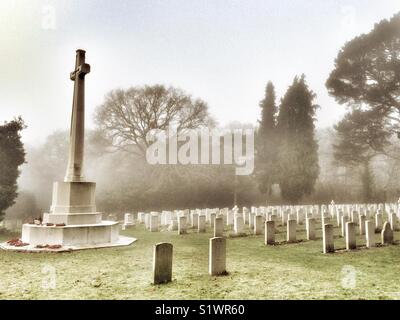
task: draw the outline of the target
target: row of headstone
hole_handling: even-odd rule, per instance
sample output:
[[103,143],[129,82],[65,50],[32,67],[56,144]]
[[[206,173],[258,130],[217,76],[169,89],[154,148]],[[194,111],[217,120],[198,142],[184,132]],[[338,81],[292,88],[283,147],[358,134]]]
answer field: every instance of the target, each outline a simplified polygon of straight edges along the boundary
[[[197,219],[196,215],[206,215],[206,223],[212,223],[213,218],[219,214],[225,216],[224,222],[228,225],[233,225],[235,214],[241,214],[245,224],[249,223],[249,214],[258,215],[262,215],[268,220],[272,220],[269,216],[274,215],[278,219],[285,223],[289,214],[294,214],[298,224],[304,222],[307,217],[317,218],[321,214],[328,214],[332,219],[336,217],[339,210],[345,215],[350,216],[354,210],[368,216],[368,212],[375,212],[379,211],[388,213],[396,213],[399,219],[400,211],[400,207],[398,203],[364,204],[335,204],[333,200],[330,205],[303,205],[289,206],[285,205],[279,206],[265,206],[255,207],[253,205],[250,209],[243,207],[240,213],[237,205],[231,210],[228,208],[219,209],[219,208],[208,209],[210,208],[202,209],[163,211],[160,214],[154,211],[150,213],[160,215],[160,225],[169,225],[172,218],[178,215],[186,215],[188,222],[196,223]],[[138,212],[138,219],[143,223],[143,216],[146,213]]]
[[[330,253],[335,251],[334,246],[334,228],[332,224],[325,224],[323,227],[323,253]],[[347,250],[353,250],[357,248],[356,237],[357,239],[356,224],[353,222],[345,222],[345,241]],[[374,239],[376,230],[373,220],[368,220],[364,221],[362,229],[366,232],[360,232],[360,235],[365,235],[366,239],[366,247],[369,248],[377,246]],[[394,240],[394,233],[392,228],[390,222],[385,222],[381,231],[381,244],[392,244]]]
[[[219,234],[224,231],[224,226],[232,226],[233,230],[236,235],[243,235],[245,224],[256,235],[263,234],[264,224],[267,221],[274,221],[276,229],[279,225],[287,226],[289,220],[291,221],[295,220],[297,225],[306,224],[307,232],[307,239],[311,240],[315,239],[315,219],[321,218],[321,228],[326,224],[335,224],[342,228],[341,236],[345,236],[345,223],[349,221],[354,222],[360,229],[360,234],[365,234],[365,221],[374,218],[377,231],[380,231],[383,225],[384,215],[388,215],[388,221],[391,223],[393,230],[399,230],[398,205],[394,204],[374,204],[336,205],[333,201],[330,205],[288,206],[273,206],[251,207],[250,210],[244,206],[241,213],[237,207],[231,209],[227,208],[219,209],[220,208],[209,209],[179,210],[147,213],[139,212],[138,217],[139,222],[144,222],[147,229],[152,232],[159,231],[161,226],[168,226],[168,230],[174,231],[178,230],[178,234],[186,234],[189,227],[196,230],[200,233],[205,232],[207,222],[212,229],[214,229],[216,218],[222,218],[222,230],[216,233]],[[292,242],[293,237],[288,235],[288,242]],[[218,222],[219,230],[221,229],[221,222]],[[289,230],[294,230],[291,226]]]
[[[159,243],[154,246],[153,255],[153,284],[160,284],[167,283],[172,281],[172,272],[173,250],[173,245],[170,243]],[[226,274],[226,239],[223,237],[214,237],[209,239],[209,274],[212,276],[217,276]]]

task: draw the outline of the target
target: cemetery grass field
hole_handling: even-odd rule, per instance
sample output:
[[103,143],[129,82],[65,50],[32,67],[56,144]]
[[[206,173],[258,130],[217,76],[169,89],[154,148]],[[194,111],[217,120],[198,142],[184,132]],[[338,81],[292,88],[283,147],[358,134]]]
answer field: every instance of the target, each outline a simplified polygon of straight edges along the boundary
[[[0,299],[241,299],[400,299],[400,283],[396,280],[400,270],[400,245],[395,245],[370,249],[362,248],[353,252],[340,252],[324,255],[322,251],[321,228],[317,230],[318,240],[272,246],[264,246],[264,236],[229,237],[227,244],[227,267],[229,275],[221,277],[209,277],[208,272],[208,247],[211,230],[204,234],[198,234],[191,229],[187,235],[177,235],[177,232],[150,232],[145,230],[143,224],[120,233],[138,238],[133,245],[126,247],[88,250],[62,253],[21,253],[0,250]],[[173,268],[173,282],[165,285],[152,286],[152,253],[154,244],[163,241],[170,242],[174,245]],[[49,266],[55,267],[56,273],[56,289],[46,289],[42,287],[42,280],[47,277],[42,271]],[[348,279],[348,265],[356,269],[355,283]],[[335,237],[335,248],[344,248],[344,239]],[[285,241],[286,232],[280,227],[281,233],[277,234],[277,241]],[[304,226],[299,226],[298,240],[305,239]],[[357,236],[357,245],[364,245],[365,241],[362,236]],[[12,235],[2,233],[1,241],[10,239]],[[395,239],[400,239],[400,232],[395,232]],[[335,227],[335,236],[339,235],[340,229]],[[380,235],[376,233],[376,241],[379,242]]]

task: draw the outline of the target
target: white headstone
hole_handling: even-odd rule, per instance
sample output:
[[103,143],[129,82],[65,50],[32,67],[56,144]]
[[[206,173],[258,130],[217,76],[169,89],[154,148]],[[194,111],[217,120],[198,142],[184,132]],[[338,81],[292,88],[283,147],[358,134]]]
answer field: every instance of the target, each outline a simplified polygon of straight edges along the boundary
[[306,221],[307,241],[308,240],[314,240],[316,239],[315,230],[315,219],[311,218],[308,218]]
[[169,243],[159,243],[154,246],[153,257],[153,269],[154,279],[153,284],[160,284],[164,283],[171,282],[172,278],[172,263],[173,249],[173,245]]
[[385,222],[383,226],[383,228],[381,232],[381,243],[384,244],[392,244],[393,242],[394,237],[393,236],[393,231],[389,222]]
[[204,215],[199,215],[198,218],[198,231],[199,233],[203,233],[206,232],[206,216]]
[[226,239],[222,237],[215,237],[210,239],[209,252],[209,274],[213,276],[226,274]]
[[367,220],[366,222],[365,220],[366,242],[366,247],[370,248],[375,246],[374,236],[375,238],[375,225],[373,221],[371,220]]
[[347,222],[346,225],[346,249],[349,250],[356,249],[356,224],[353,222]]
[[187,233],[186,218],[186,216],[180,216],[178,219],[178,234],[183,234]]
[[150,217],[150,227],[149,225],[150,232],[157,232],[159,230],[158,219],[158,215],[151,214]]
[[234,232],[236,235],[244,233],[243,232],[244,226],[244,222],[242,217],[241,216],[237,216],[236,218],[235,216],[234,227]]
[[263,217],[260,215],[256,215],[254,218],[254,233],[255,235],[259,235],[262,234]]
[[273,221],[266,221],[265,224],[265,244],[267,245],[271,245],[275,244],[275,222]]
[[334,232],[333,225],[331,224],[325,224],[323,228],[323,253],[329,253],[334,252]]
[[297,241],[296,236],[297,221],[295,220],[288,220],[287,223],[287,242],[290,243],[295,242]]
[[224,226],[223,222],[223,218],[221,217],[216,217],[214,221],[214,237],[222,237],[223,235]]

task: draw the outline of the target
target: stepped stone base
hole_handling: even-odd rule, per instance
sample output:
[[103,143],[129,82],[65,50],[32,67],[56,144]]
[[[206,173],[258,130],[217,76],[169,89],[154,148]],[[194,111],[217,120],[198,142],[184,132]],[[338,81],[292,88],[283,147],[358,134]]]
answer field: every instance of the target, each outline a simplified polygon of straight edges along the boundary
[[79,250],[92,249],[96,249],[114,247],[126,246],[130,245],[138,239],[123,236],[119,236],[118,241],[111,243],[102,243],[92,244],[82,245],[84,244],[78,245],[63,246],[60,248],[55,249],[43,248],[37,248],[33,245],[29,245],[21,247],[10,246],[9,244],[5,243],[0,243],[0,248],[4,250],[20,252],[66,252]]
[[48,226],[29,224],[24,224],[22,231],[22,241],[31,245],[85,245],[111,242],[112,243],[117,241],[119,236],[119,227],[118,222],[108,221],[103,221],[98,224],[67,225],[65,226]]
[[[33,224],[24,224],[22,227],[22,236],[20,240],[26,245],[18,247],[7,243],[0,244],[0,248],[17,251],[38,252],[57,252],[95,248],[101,248],[130,245],[137,239],[119,236],[119,223],[115,221],[102,221],[102,213],[96,212],[95,199],[95,183],[89,182],[56,182],[53,186],[53,200],[50,209],[50,213],[43,214],[43,220],[41,225]],[[48,246],[54,247],[50,250]]]

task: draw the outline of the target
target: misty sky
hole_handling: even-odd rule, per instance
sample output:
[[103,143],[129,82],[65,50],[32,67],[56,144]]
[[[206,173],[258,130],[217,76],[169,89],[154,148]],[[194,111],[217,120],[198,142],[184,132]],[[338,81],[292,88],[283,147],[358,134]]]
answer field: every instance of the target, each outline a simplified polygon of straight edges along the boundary
[[29,127],[23,134],[24,141],[30,143],[41,142],[56,129],[67,129],[70,121],[73,84],[68,75],[73,69],[76,48],[87,50],[87,62],[93,67],[86,79],[86,99],[88,126],[92,126],[93,111],[109,90],[137,85],[160,83],[180,87],[187,92],[208,102],[211,113],[221,125],[236,121],[256,123],[260,113],[258,103],[263,97],[266,81],[273,80],[280,98],[296,74],[305,73],[310,87],[318,96],[316,102],[322,107],[318,112],[318,127],[330,126],[340,119],[345,109],[328,96],[324,85],[339,49],[356,35],[370,31],[375,23],[400,11],[400,0],[291,0],[237,1],[221,0],[195,1],[183,0],[145,1],[141,0],[127,1],[62,0],[58,1],[0,0],[0,121],[11,120],[13,116],[22,115]]

